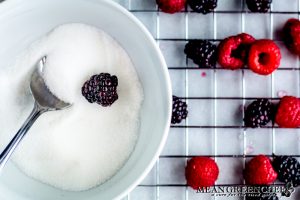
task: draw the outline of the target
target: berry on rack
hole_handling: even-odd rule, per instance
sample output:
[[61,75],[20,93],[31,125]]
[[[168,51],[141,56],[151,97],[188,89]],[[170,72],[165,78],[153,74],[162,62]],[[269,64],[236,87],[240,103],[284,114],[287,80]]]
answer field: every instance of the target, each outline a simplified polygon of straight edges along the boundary
[[206,14],[212,12],[217,6],[217,0],[188,0],[188,3],[192,10],[196,12]]
[[262,75],[266,75],[270,74],[278,68],[280,64],[281,56],[280,50],[278,46],[272,40],[266,39],[262,39],[260,40],[256,40],[251,46],[249,51],[248,60],[248,65],[251,70],[256,73]]
[[187,0],[156,0],[156,2],[158,6],[161,10],[161,11],[172,14],[178,12],[179,12],[185,7],[186,1]]
[[279,127],[286,128],[296,128],[300,126],[300,101],[297,97],[289,96],[285,96],[280,100],[279,105],[276,114],[275,121],[278,125]]
[[258,99],[254,101],[249,105],[248,105],[245,111],[245,116],[244,118],[245,126],[254,128],[257,127],[262,127],[266,125],[273,119],[274,119],[274,105],[267,99]]
[[284,26],[283,31],[283,40],[287,48],[293,53],[299,56],[300,56],[300,22],[298,19],[292,18],[293,19],[289,19]]
[[294,158],[290,156],[275,156],[273,163],[273,166],[274,168],[278,174],[278,180],[285,183],[292,183],[293,186],[296,187],[300,185],[300,163]]
[[210,42],[206,40],[190,40],[186,45],[184,51],[188,58],[192,59],[195,64],[199,65],[199,67],[211,67],[209,68],[215,67],[217,58],[217,49],[216,45],[215,45]]
[[263,155],[258,155],[250,160],[246,165],[244,173],[244,177],[247,184],[254,185],[269,185],[273,183],[276,179],[277,178],[277,174],[275,170],[273,168],[269,158],[267,156]]
[[202,157],[198,156],[200,157],[194,157],[189,160],[188,159],[187,165],[185,169],[185,174],[187,182],[187,184],[191,187],[196,190],[200,187],[208,187],[213,186],[218,177],[219,173],[219,169],[216,163],[213,159],[206,157]]
[[250,46],[255,40],[251,35],[244,33],[242,33],[237,35],[226,38],[222,41],[220,43],[218,47],[218,61],[219,63],[223,68],[230,69],[234,70],[243,67],[246,62],[247,58],[248,51]]
[[95,102],[105,107],[108,106],[112,105],[118,98],[117,89],[118,84],[118,80],[116,76],[112,76],[108,73],[101,73],[98,75],[93,75],[89,80],[85,82],[82,88],[82,95],[89,101],[87,102],[93,103]]
[[187,111],[187,106],[186,102],[184,102],[177,97],[173,95],[173,101],[172,112],[172,116],[171,123],[174,124],[180,123],[182,120],[187,118],[188,110]]
[[263,13],[268,12],[268,11],[270,8],[270,6],[272,2],[272,0],[246,0],[246,3],[249,10],[253,12],[259,12]]

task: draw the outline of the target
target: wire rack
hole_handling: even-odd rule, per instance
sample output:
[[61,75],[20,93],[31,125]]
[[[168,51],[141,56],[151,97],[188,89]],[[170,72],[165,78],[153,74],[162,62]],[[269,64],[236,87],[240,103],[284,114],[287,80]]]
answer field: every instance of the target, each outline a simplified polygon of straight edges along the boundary
[[[235,186],[244,184],[242,173],[247,159],[258,154],[265,154],[271,157],[273,154],[287,154],[300,158],[300,129],[282,129],[271,125],[258,129],[246,129],[243,124],[244,108],[251,100],[264,97],[279,101],[278,93],[286,93],[290,95],[299,96],[300,70],[298,58],[288,53],[283,44],[277,32],[283,25],[286,20],[292,17],[299,18],[300,10],[300,0],[274,0],[269,12],[264,14],[252,13],[248,11],[244,0],[219,0],[217,9],[212,13],[204,15],[193,12],[187,6],[183,12],[171,15],[159,11],[154,0],[116,0],[130,11],[143,22],[156,40],[166,59],[173,86],[173,94],[187,101],[189,112],[188,119],[178,125],[172,125],[170,131],[168,140],[164,150],[154,167],[144,181],[124,199],[130,200],[141,199],[161,200],[224,199],[244,199],[240,197],[213,197],[209,194],[199,194],[187,187],[184,177],[184,169],[187,159],[194,156],[208,156],[215,159],[220,169],[220,175],[215,185]],[[280,46],[283,57],[280,68],[270,76],[264,77],[253,74],[247,67],[236,71],[224,70],[218,66],[214,68],[199,68],[186,58],[183,52],[184,46],[189,39],[206,39],[216,44],[222,39],[242,32],[247,32],[258,38],[267,38],[272,39]],[[296,192],[291,199],[300,199],[299,191]]]

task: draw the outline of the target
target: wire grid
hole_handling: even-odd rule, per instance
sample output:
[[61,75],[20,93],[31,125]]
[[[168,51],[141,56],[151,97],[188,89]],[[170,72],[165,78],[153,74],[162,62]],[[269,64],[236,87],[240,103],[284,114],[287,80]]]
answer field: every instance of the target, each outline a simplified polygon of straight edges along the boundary
[[[276,102],[280,99],[276,94],[280,89],[287,87],[287,94],[299,96],[300,70],[298,58],[288,54],[276,32],[274,25],[278,23],[282,25],[288,18],[293,17],[299,18],[300,0],[274,0],[269,13],[263,14],[255,14],[248,11],[245,5],[245,0],[219,0],[219,5],[215,12],[205,15],[195,13],[188,8],[178,14],[170,15],[160,12],[156,5],[154,0],[117,0],[121,4],[143,21],[155,38],[166,58],[173,85],[173,93],[186,101],[189,109],[188,119],[178,125],[172,125],[169,138],[165,149],[147,178],[124,199],[153,199],[157,200],[174,199],[186,200],[197,199],[244,199],[240,197],[213,197],[203,194],[198,194],[185,185],[184,174],[184,167],[188,158],[199,155],[213,157],[219,165],[221,175],[223,169],[222,179],[217,181],[215,185],[236,186],[245,184],[242,175],[246,160],[258,154],[265,154],[271,157],[273,153],[291,155],[300,159],[299,143],[300,129],[281,129],[270,125],[260,129],[246,129],[242,120],[244,116],[243,108],[252,100],[264,97],[269,98]],[[280,45],[284,57],[288,57],[277,72],[267,77],[260,77],[255,75],[247,68],[243,68],[237,72],[224,70],[218,66],[214,69],[208,68],[199,68],[193,64],[191,60],[185,59],[182,47],[190,39],[207,39],[217,44],[223,38],[242,32],[249,32],[257,38],[270,38]],[[193,36],[189,33],[201,18],[209,19],[207,24],[212,24],[211,29],[206,31],[200,36]],[[226,25],[225,18],[229,16],[234,16],[238,18],[235,24],[237,31],[232,34],[227,34]],[[234,110],[239,112],[239,122],[227,123],[226,117],[234,116]],[[247,27],[252,23],[253,28],[260,23],[260,19],[263,23],[262,30],[251,30]],[[239,4],[239,9],[227,9],[226,5]],[[231,77],[237,75],[232,81],[221,80],[224,75]],[[178,27],[179,34],[172,34],[171,26]],[[291,199],[300,199],[300,196],[297,191]],[[220,109],[227,106],[234,107],[229,111]],[[202,84],[197,83],[197,79],[206,79]],[[168,48],[172,48],[177,54],[168,52]],[[196,96],[198,90],[208,90]],[[234,151],[225,146],[237,146]],[[206,124],[201,122],[205,118],[210,118]],[[238,93],[233,92],[230,88],[238,89]],[[206,32],[211,32],[208,37],[203,36]],[[180,60],[177,65],[172,60]],[[258,91],[251,91],[252,86]],[[227,103],[233,101],[233,106]],[[180,48],[175,44],[181,43]],[[150,26],[146,18],[150,19]],[[221,23],[224,19],[225,27]],[[225,114],[225,118],[218,117]],[[179,53],[183,56],[178,59]],[[263,88],[261,93],[258,88]],[[194,78],[196,72],[198,77]],[[231,21],[236,19],[231,17]],[[230,90],[230,95],[226,94]],[[205,116],[197,119],[201,115]]]

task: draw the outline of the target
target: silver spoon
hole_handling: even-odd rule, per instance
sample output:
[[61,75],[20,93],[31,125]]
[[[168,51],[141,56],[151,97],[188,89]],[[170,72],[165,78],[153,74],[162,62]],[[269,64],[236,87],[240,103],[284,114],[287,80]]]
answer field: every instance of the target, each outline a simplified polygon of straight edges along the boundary
[[6,163],[17,146],[21,141],[27,132],[39,116],[45,112],[50,111],[61,110],[71,106],[71,104],[65,102],[59,99],[53,94],[50,91],[47,87],[45,83],[42,75],[43,67],[46,62],[46,56],[36,63],[36,68],[32,75],[30,85],[30,89],[35,101],[33,110],[22,126],[13,138],[0,155],[0,171],[2,170]]

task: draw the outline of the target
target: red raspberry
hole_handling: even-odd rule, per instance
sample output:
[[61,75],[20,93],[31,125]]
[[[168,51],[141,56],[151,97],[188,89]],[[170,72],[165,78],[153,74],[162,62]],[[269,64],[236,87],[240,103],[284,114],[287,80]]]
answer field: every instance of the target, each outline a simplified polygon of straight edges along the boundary
[[277,111],[275,121],[279,126],[279,127],[288,128],[295,128],[300,126],[300,101],[298,98],[291,96],[284,96],[281,100]]
[[300,56],[300,21],[297,19],[291,18],[293,19],[289,19],[284,26],[283,31],[283,39],[287,47],[291,52]]
[[156,2],[159,8],[164,12],[172,14],[176,12],[178,12],[182,10],[185,6],[186,2],[186,0],[156,0]]
[[243,67],[246,62],[248,52],[250,44],[251,44],[256,40],[251,35],[244,33],[242,33],[235,36],[231,36],[227,38],[225,38],[219,45],[218,63],[224,68],[230,69],[234,70]]
[[281,55],[279,47],[272,40],[266,39],[261,39],[263,40],[258,40],[253,43],[250,48],[248,58],[248,65],[249,67],[252,71],[261,75],[266,75],[270,74],[279,67],[281,58]]
[[200,187],[208,187],[213,186],[218,177],[219,173],[219,170],[217,165],[215,161],[210,158],[206,157],[194,157],[188,161],[185,170],[185,174],[187,182],[187,184],[196,190]]
[[246,165],[244,175],[245,180],[247,184],[254,185],[267,185],[271,184],[276,180],[277,176],[277,174],[273,168],[269,158],[264,155],[258,155],[250,160]]

